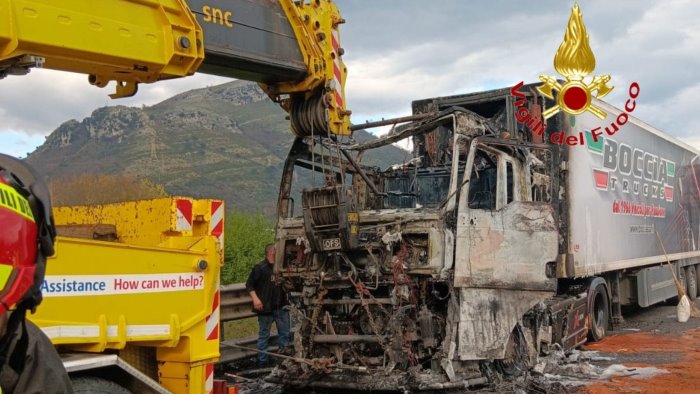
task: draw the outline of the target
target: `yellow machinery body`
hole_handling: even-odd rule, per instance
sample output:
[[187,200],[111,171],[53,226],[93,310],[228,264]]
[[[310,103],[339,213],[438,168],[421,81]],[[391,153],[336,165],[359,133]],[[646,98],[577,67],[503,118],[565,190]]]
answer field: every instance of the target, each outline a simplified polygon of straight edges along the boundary
[[61,352],[72,351],[115,354],[172,393],[210,393],[213,385],[213,367],[219,356],[219,277],[223,256],[223,202],[218,200],[196,200],[180,197],[91,206],[60,207],[53,210],[59,231],[55,256],[49,259],[43,290],[44,300],[37,312],[30,317],[51,339]]

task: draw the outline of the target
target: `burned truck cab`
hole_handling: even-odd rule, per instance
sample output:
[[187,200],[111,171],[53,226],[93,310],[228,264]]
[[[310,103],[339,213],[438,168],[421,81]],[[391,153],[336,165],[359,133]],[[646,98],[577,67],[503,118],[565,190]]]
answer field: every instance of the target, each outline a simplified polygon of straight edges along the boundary
[[[287,384],[308,385],[304,377],[323,372],[322,386],[355,389],[387,389],[401,387],[440,389],[486,382],[482,362],[487,361],[507,372],[535,352],[537,329],[523,326],[523,316],[555,294],[558,247],[555,154],[549,146],[528,140],[507,115],[509,95],[506,90],[475,97],[471,106],[462,99],[460,107],[436,101],[414,102],[417,120],[394,127],[389,135],[362,143],[345,143],[321,137],[296,139],[286,162],[280,190],[276,239],[278,249],[276,269],[290,293],[296,357],[307,362],[287,363],[274,378]],[[371,151],[407,138],[413,146],[405,161],[385,168],[362,164]]]

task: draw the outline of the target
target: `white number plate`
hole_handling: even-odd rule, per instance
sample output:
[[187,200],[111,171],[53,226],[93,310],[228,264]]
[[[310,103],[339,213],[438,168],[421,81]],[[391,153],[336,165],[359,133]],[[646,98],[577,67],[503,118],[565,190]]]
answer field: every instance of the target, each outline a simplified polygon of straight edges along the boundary
[[322,247],[324,251],[341,249],[341,245],[340,238],[331,238],[327,239],[323,239],[322,243]]

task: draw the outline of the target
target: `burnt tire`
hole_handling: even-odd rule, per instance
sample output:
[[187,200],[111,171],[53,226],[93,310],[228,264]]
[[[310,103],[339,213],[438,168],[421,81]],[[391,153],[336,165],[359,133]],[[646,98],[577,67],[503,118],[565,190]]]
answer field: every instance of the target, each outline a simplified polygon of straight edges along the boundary
[[602,340],[607,335],[607,331],[610,319],[610,314],[609,299],[606,288],[603,284],[600,284],[595,287],[592,294],[588,312],[589,322],[589,339],[596,342]]
[[95,377],[80,377],[72,379],[72,382],[74,393],[79,394],[131,394],[133,393],[120,385],[112,381]]
[[497,370],[505,377],[517,377],[523,375],[529,368],[529,358],[526,340],[522,332],[523,328],[518,324],[513,330],[509,338],[506,351],[506,359],[500,360],[495,360],[494,364]]
[[686,279],[685,280],[686,292],[690,301],[694,301],[697,297],[698,293],[698,286],[696,270],[695,266],[686,266],[685,270],[686,270],[685,274]]

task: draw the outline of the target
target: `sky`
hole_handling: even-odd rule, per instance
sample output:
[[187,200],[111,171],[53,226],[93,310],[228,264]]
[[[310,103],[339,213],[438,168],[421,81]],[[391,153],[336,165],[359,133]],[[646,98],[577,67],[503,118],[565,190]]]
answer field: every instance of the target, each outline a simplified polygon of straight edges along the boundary
[[[346,87],[347,108],[353,111],[352,122],[357,123],[410,114],[412,100],[512,86],[520,81],[535,82],[540,74],[557,75],[552,64],[554,55],[563,37],[573,1],[541,0],[528,2],[507,0],[432,0],[335,0],[346,23],[341,26],[340,39],[348,72]],[[580,6],[596,59],[596,74],[610,74],[615,88],[604,100],[621,108],[625,101],[629,84],[635,80],[641,87],[634,116],[700,149],[700,127],[692,116],[700,104],[700,2],[689,0],[620,0],[616,1],[582,0]],[[152,105],[183,91],[228,82],[227,78],[201,74],[186,78],[141,85],[135,97],[113,100],[108,97],[114,87],[100,89],[88,84],[86,75],[35,69],[25,76],[10,76],[0,81],[0,151],[22,157],[42,143],[46,136],[63,122],[72,119],[82,120],[98,108],[107,105]]]

